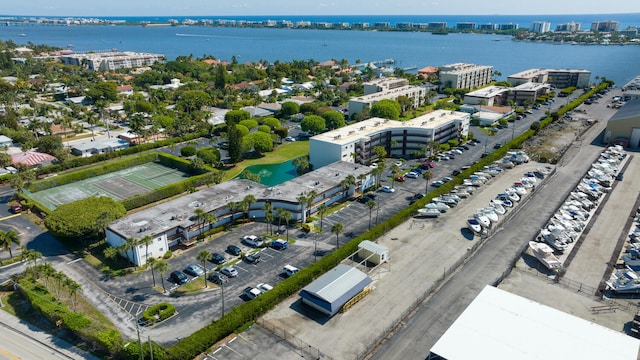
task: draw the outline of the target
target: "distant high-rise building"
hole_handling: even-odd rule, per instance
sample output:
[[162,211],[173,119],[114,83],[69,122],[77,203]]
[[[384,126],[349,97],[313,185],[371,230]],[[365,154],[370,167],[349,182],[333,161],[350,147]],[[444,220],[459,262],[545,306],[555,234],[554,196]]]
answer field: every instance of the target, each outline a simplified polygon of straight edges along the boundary
[[591,27],[591,31],[606,32],[610,32],[617,31],[619,27],[619,23],[618,21],[606,20],[607,21],[592,22]]
[[581,30],[581,23],[572,21],[567,23],[557,25],[556,27],[556,31],[563,32],[576,32]]
[[531,26],[530,31],[536,33],[545,33],[550,31],[550,24],[549,22],[541,21],[534,21]]
[[444,29],[447,27],[447,23],[445,22],[429,22],[427,26],[428,28],[437,29]]
[[476,24],[473,22],[459,22],[456,24],[456,28],[459,30],[472,30],[476,28]]
[[492,31],[496,29],[496,25],[494,24],[482,24],[478,25],[478,27],[479,30],[488,31]]
[[497,24],[497,29],[500,30],[507,31],[512,30],[516,30],[520,27],[519,26],[518,24],[499,24],[498,26]]

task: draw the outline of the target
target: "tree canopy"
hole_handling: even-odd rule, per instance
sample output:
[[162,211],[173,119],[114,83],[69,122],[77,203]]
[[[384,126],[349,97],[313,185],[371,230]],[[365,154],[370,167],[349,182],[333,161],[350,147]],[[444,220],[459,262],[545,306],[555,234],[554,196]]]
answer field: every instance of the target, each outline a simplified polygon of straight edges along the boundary
[[250,134],[249,138],[250,137],[253,143],[254,150],[261,153],[268,152],[272,151],[273,147],[273,141],[271,135],[263,132],[255,132]]
[[345,121],[344,116],[343,114],[337,111],[333,110],[330,110],[323,113],[322,117],[325,119],[327,128],[331,130],[339,128],[344,126],[345,125]]
[[371,106],[371,115],[374,117],[380,117],[380,118],[396,120],[399,119],[401,112],[401,106],[397,101],[388,99],[384,99],[376,103]]
[[81,238],[89,236],[95,236],[105,229],[108,224],[113,221],[126,215],[126,210],[122,204],[109,197],[103,196],[99,197],[91,197],[83,199],[57,207],[45,220],[45,225],[53,235],[65,238]]
[[309,115],[304,118],[301,122],[301,130],[314,133],[318,133],[322,131],[326,128],[326,123],[325,119],[319,116],[315,115]]

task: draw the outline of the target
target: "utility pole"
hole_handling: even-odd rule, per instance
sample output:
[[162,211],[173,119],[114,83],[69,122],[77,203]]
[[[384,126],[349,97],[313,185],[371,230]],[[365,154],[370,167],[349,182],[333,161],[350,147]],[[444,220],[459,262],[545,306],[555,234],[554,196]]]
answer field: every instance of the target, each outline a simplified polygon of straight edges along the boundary
[[136,326],[137,335],[139,344],[139,358],[140,360],[144,360],[143,353],[143,346],[141,340],[138,317],[139,313],[137,313],[134,318],[134,319]]
[[152,344],[150,338],[150,336],[148,336],[149,345],[150,353],[150,359],[153,360],[153,351]]
[[221,301],[222,313],[221,318],[223,317],[225,312],[224,309],[224,282],[222,281],[220,282],[221,290]]

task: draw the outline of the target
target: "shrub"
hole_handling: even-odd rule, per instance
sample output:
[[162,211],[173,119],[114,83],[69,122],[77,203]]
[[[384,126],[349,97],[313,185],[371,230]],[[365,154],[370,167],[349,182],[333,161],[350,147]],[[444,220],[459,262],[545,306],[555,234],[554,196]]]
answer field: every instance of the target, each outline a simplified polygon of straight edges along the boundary
[[158,321],[162,321],[172,316],[176,313],[176,307],[169,303],[160,303],[149,308],[142,313],[143,319],[148,323],[154,324]]
[[188,157],[196,155],[197,150],[196,149],[195,147],[191,146],[185,146],[181,148],[180,152],[182,157]]
[[172,251],[170,250],[168,250],[164,253],[163,258],[164,259],[168,259],[172,257]]

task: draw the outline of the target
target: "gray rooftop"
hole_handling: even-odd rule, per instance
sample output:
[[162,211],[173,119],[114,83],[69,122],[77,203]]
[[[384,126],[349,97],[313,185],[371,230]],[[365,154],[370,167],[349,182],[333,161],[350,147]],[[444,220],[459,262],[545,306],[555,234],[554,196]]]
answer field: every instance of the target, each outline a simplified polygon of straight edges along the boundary
[[632,118],[640,118],[640,99],[631,100],[626,102],[625,105],[620,108],[609,120],[610,121],[626,120]]
[[357,178],[361,174],[367,174],[372,170],[367,166],[341,161],[323,167],[278,185],[270,187],[245,179],[233,179],[211,187],[181,197],[129,215],[110,224],[109,228],[122,236],[140,238],[147,235],[154,236],[175,227],[188,227],[195,222],[189,219],[197,208],[210,212],[226,207],[229,202],[240,202],[248,195],[253,195],[258,202],[267,199],[284,201],[297,204],[297,197],[311,190],[315,190],[319,194],[336,187],[340,186],[340,182],[348,175],[352,174]]
[[124,145],[128,145],[127,141],[117,138],[99,138],[95,141],[91,141],[73,145],[72,147],[80,151],[84,152],[88,150],[96,149],[100,150],[112,148],[118,148]]
[[302,290],[330,303],[334,302],[340,298],[368,277],[365,273],[351,266],[343,264],[340,264],[323,275],[304,288],[305,289]]

